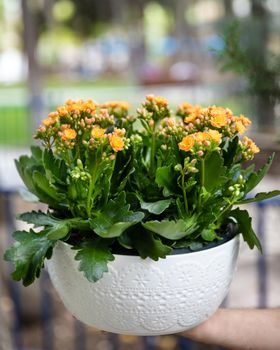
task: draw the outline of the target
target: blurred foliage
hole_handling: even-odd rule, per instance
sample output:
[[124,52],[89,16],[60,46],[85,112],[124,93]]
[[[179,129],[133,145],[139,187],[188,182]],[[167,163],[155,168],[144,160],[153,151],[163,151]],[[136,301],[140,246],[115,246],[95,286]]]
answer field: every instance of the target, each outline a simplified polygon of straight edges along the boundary
[[274,103],[280,100],[280,87],[279,83],[280,75],[280,55],[277,55],[271,52],[262,52],[266,49],[260,46],[257,35],[253,40],[251,33],[248,33],[247,28],[241,26],[237,20],[234,20],[226,29],[224,36],[224,41],[225,45],[223,49],[218,52],[218,57],[224,70],[236,72],[246,78],[248,82],[249,91],[254,95],[266,97],[273,103]]
[[25,146],[30,143],[31,135],[27,108],[22,106],[18,107],[10,106],[5,107],[0,107],[1,120],[0,137],[0,145],[21,146]]

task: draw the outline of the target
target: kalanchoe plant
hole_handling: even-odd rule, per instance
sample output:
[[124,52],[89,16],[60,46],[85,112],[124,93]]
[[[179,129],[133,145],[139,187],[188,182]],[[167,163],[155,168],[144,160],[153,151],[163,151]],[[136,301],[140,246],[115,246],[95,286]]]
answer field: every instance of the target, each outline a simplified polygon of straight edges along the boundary
[[171,113],[166,99],[149,95],[135,116],[128,114],[128,104],[124,102],[111,102],[99,105],[92,101],[68,101],[45,118],[34,136],[42,142],[42,147],[31,147],[32,156],[21,156],[16,162],[17,169],[32,197],[48,205],[48,212],[34,211],[20,215],[19,219],[34,225],[34,229],[14,232],[15,243],[5,252],[5,260],[15,263],[14,280],[22,280],[25,286],[31,284],[43,268],[45,258],[50,259],[54,247],[59,240],[69,243],[76,252],[75,259],[79,261],[79,268],[88,280],[94,282],[100,279],[107,270],[107,263],[114,259],[114,253],[136,253],[142,258],[149,257],[154,260],[164,258],[176,248],[186,248],[190,250],[198,250],[226,239],[226,232],[235,225],[235,234],[240,233],[251,248],[262,248],[251,226],[251,219],[247,211],[232,206],[258,201],[278,195],[280,191],[261,193],[250,199],[246,195],[262,180],[273,160],[272,155],[263,167],[255,172],[253,164],[246,167],[243,163],[252,159],[259,149],[251,139],[241,136],[252,122],[242,115],[236,116],[227,108],[212,106],[205,108],[184,102],[175,114]]

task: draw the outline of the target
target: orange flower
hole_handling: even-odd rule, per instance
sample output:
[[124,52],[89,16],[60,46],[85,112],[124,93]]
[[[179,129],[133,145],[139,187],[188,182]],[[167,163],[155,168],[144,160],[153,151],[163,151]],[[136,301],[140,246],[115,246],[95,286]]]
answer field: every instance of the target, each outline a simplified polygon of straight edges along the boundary
[[49,126],[54,124],[55,123],[55,119],[53,119],[49,117],[45,119],[41,122],[46,126]]
[[199,116],[202,112],[203,108],[199,105],[193,105],[187,102],[183,102],[179,107],[179,110],[183,113],[188,115],[192,114],[196,114],[194,115]]
[[151,103],[155,103],[157,106],[162,107],[167,107],[168,105],[168,100],[160,96],[148,95],[147,94],[146,99],[147,101]]
[[217,114],[212,117],[211,116],[210,122],[212,126],[219,128],[227,125],[227,116],[223,114]]
[[83,107],[85,110],[90,109],[92,111],[94,111],[96,108],[96,103],[92,100],[91,99],[87,100],[87,101],[83,103]]
[[71,104],[67,104],[66,109],[69,113],[74,112],[78,112],[78,113],[83,109],[83,105],[79,102]]
[[235,119],[237,119],[237,121],[241,121],[242,123],[245,127],[251,125],[251,120],[243,115],[241,115]]
[[176,123],[176,122],[175,118],[171,117],[167,118],[166,117],[166,122],[169,127],[174,127]]
[[110,135],[109,136],[109,141],[112,148],[115,152],[122,151],[124,148],[124,142],[122,138],[116,135],[112,134]]
[[259,147],[249,138],[245,136],[243,139],[243,143],[249,150],[251,152],[254,154],[259,153],[260,151]]
[[105,108],[109,109],[109,108],[113,109],[117,109],[118,108],[127,111],[129,108],[129,104],[127,102],[123,101],[110,101],[105,103],[104,103],[100,105],[101,108]]
[[209,136],[207,132],[196,132],[198,133],[194,133],[193,136],[196,142],[202,142],[209,139]]
[[188,116],[184,118],[184,122],[186,123],[190,123],[194,122],[197,117],[198,116],[194,113],[193,113]]
[[68,113],[67,109],[63,106],[59,107],[58,106],[57,111],[60,116],[66,116]]
[[212,140],[218,143],[219,145],[222,139],[222,135],[216,130],[209,130],[207,133],[210,139],[211,140]]
[[56,111],[54,112],[52,112],[48,114],[48,118],[57,119],[59,115],[60,114]]
[[63,135],[62,138],[65,142],[67,140],[71,140],[75,139],[77,134],[75,130],[73,129],[68,129],[70,128],[66,129],[63,131]]
[[242,122],[238,120],[237,122],[236,120],[235,127],[237,132],[241,134],[243,134],[246,130],[246,128]]
[[106,130],[99,127],[100,126],[95,126],[92,130],[91,132],[91,136],[94,138],[104,138],[105,136],[105,132]]
[[195,142],[193,135],[187,135],[189,136],[185,136],[182,141],[178,144],[179,148],[180,149],[187,152],[188,151],[192,148]]
[[125,135],[126,130],[123,128],[122,129],[118,128],[114,128],[114,130],[113,134],[117,136],[122,137]]

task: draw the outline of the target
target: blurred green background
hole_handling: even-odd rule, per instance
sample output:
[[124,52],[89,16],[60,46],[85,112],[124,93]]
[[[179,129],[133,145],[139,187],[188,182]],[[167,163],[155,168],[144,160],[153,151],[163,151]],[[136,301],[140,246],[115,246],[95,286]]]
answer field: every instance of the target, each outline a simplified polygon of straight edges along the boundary
[[105,0],[101,1],[85,0],[0,0],[0,144],[15,146],[25,146],[31,143],[33,130],[46,113],[69,97],[91,97],[99,102],[112,99],[125,99],[135,105],[143,99],[145,94],[151,92],[165,95],[174,104],[187,100],[192,103],[211,104],[224,104],[237,113],[243,112],[255,121],[255,130],[273,133],[278,125],[279,108],[280,26],[280,2],[276,0],[209,0],[189,1]]

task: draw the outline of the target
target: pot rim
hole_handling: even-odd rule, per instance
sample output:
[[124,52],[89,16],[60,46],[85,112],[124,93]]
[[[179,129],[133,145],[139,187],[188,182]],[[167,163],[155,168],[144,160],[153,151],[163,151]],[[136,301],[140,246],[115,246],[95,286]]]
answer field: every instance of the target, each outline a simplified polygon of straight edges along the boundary
[[[166,258],[172,258],[184,255],[197,254],[202,253],[200,254],[204,254],[209,251],[217,250],[226,245],[232,244],[232,240],[239,241],[240,233],[239,233],[237,234],[227,241],[221,244],[208,248],[196,251],[188,252],[184,252],[172,254],[167,255]],[[128,254],[119,254],[111,253],[115,256],[113,257],[118,257],[122,258],[126,257],[131,258],[141,258],[141,256],[140,255]],[[66,242],[59,240],[59,243],[65,246],[70,248],[72,250],[73,245],[70,244]],[[186,248],[177,248],[173,250],[183,250]],[[141,259],[144,260],[146,259]]]

